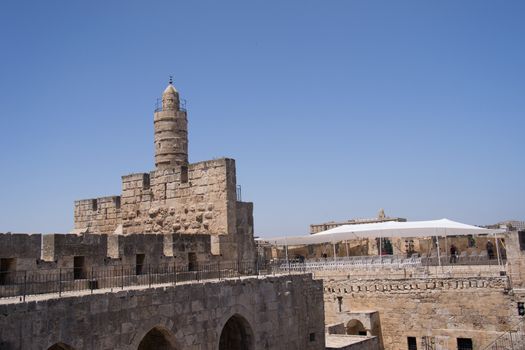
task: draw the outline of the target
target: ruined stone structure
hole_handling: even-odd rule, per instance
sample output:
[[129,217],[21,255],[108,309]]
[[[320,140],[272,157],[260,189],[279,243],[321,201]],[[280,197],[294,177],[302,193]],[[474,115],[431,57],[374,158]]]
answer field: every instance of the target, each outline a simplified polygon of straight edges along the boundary
[[122,176],[122,195],[80,200],[75,202],[74,225],[76,233],[113,234],[153,233],[206,234],[211,236],[213,253],[227,260],[243,260],[254,256],[253,233],[253,203],[237,201],[236,169],[234,160],[225,158],[194,163],[188,163],[188,123],[186,110],[181,104],[178,92],[170,82],[162,96],[162,106],[155,111],[154,118],[155,169],[149,173],[139,173]]

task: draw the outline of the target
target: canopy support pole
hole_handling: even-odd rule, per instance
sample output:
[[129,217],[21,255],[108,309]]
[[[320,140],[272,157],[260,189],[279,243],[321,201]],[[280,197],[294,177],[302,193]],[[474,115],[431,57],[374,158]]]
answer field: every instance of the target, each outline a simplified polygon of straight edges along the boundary
[[437,249],[438,264],[442,269],[441,260],[440,248],[439,241],[439,236],[434,236],[436,237]]
[[288,254],[288,246],[286,243],[285,248],[286,264],[288,266],[288,270],[290,270],[290,266]]
[[496,248],[497,254],[498,264],[501,268],[501,262],[499,246],[497,235],[496,234],[494,235]]
[[446,261],[450,261],[451,257],[451,255],[449,258],[448,252],[449,254],[448,248],[448,244],[447,237],[445,234],[445,255]]
[[336,248],[335,243],[332,243],[333,247],[333,258],[335,262],[336,260]]
[[380,261],[381,266],[382,264],[382,237],[380,237],[380,245],[379,249]]
[[349,258],[349,252],[348,241],[345,241],[346,253],[347,258]]

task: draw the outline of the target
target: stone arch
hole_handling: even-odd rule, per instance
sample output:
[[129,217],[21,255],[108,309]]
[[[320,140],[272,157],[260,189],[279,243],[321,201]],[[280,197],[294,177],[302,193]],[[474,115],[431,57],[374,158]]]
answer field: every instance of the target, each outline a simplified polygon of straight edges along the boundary
[[170,331],[165,328],[161,326],[155,326],[148,331],[141,340],[138,346],[137,350],[181,350],[177,346],[176,342],[175,337]]
[[349,335],[367,335],[367,331],[362,322],[356,319],[351,319],[346,325],[346,333]]
[[59,342],[50,346],[47,350],[75,350],[73,347],[61,342]]
[[157,315],[149,319],[140,321],[138,327],[134,331],[130,333],[127,341],[124,341],[128,344],[123,349],[130,350],[137,350],[140,343],[143,339],[153,328],[157,328],[165,330],[169,334],[171,335],[170,340],[172,344],[174,344],[176,349],[183,349],[182,345],[182,339],[177,339],[175,335],[179,336],[179,335],[173,321],[168,318],[164,316]]
[[250,323],[242,316],[236,313],[229,318],[224,325],[220,334],[219,341],[219,350],[253,350],[255,346],[254,334]]

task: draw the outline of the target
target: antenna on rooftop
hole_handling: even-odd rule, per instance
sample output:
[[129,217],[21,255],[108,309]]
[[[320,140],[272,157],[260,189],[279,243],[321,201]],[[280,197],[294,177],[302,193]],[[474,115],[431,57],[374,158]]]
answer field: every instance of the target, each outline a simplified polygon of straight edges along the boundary
[[169,75],[169,84],[172,85],[173,83],[173,75]]

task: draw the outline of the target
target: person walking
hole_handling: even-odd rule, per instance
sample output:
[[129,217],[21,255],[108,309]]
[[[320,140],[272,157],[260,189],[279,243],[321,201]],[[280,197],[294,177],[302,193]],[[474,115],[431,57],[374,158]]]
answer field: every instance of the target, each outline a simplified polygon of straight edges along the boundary
[[450,248],[450,263],[456,263],[457,261],[457,248],[453,243]]

